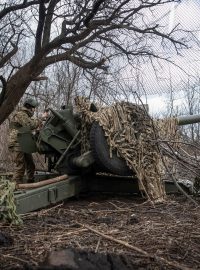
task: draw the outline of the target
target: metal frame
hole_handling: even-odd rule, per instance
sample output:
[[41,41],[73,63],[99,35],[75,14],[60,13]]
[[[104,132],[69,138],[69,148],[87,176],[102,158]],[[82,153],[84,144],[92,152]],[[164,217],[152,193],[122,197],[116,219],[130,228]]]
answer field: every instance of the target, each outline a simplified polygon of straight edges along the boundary
[[[79,176],[70,176],[68,179],[41,187],[30,190],[26,190],[16,191],[15,194],[16,210],[18,214],[22,214],[40,209],[55,204],[59,202],[82,194],[83,193],[104,193],[123,194],[127,194],[141,196],[141,192],[140,192],[137,179],[133,177],[125,177],[106,175],[91,175]],[[169,181],[165,181],[165,188],[167,193],[177,193],[179,192],[177,188],[174,183]],[[35,176],[41,179],[43,175],[47,179],[52,175],[50,174],[45,175],[39,174]],[[181,183],[181,187],[185,189],[187,187]],[[189,188],[187,191],[189,192]]]
[[15,194],[16,211],[18,214],[22,214],[46,207],[59,202],[75,196],[79,194],[80,194],[82,187],[82,182],[80,177],[78,176],[72,176],[67,179],[60,182],[37,188],[35,188],[31,190],[26,190],[16,191]]

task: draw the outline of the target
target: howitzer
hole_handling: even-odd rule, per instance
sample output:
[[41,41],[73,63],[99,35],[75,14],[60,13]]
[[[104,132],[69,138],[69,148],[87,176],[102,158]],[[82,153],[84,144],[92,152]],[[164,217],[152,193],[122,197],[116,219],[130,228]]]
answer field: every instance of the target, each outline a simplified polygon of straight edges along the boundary
[[71,106],[66,106],[64,110],[56,111],[50,108],[51,115],[45,123],[42,129],[33,137],[29,130],[23,129],[19,132],[18,139],[23,152],[28,153],[38,152],[45,155],[48,161],[48,170],[49,172],[53,170],[63,174],[65,173],[69,175],[78,174],[89,171],[87,169],[104,170],[102,171],[121,175],[126,175],[130,174],[130,170],[127,166],[124,160],[120,159],[116,154],[110,160],[109,149],[102,129],[96,122],[92,125],[90,133],[90,150],[84,153],[81,153],[81,119],[78,114],[74,114]]
[[[89,138],[90,147],[88,151],[81,153],[81,119],[79,115],[73,112],[72,106],[66,106],[65,109],[56,111],[50,108],[51,114],[44,124],[42,129],[33,137],[29,131],[23,129],[19,134],[19,140],[22,150],[27,153],[38,152],[45,155],[48,161],[48,172],[44,174],[40,174],[36,175],[37,181],[54,177],[58,175],[69,175],[63,181],[54,183],[30,190],[22,191],[17,191],[16,196],[17,212],[23,213],[41,208],[53,203],[66,199],[79,194],[83,191],[95,191],[138,193],[139,191],[137,180],[133,175],[133,171],[130,170],[125,161],[114,152],[111,159],[109,152],[109,147],[105,137],[104,132],[100,125],[96,122],[92,123]],[[181,116],[176,118],[178,125],[185,125],[200,122],[200,115],[191,115],[189,116]],[[177,189],[172,182],[166,182],[166,192],[176,192]],[[106,177],[99,175],[95,175],[94,172],[104,172],[108,173]],[[181,185],[185,188],[185,184],[181,182]],[[111,175],[119,175],[115,177]]]
[[[27,153],[38,152],[45,155],[48,160],[48,171],[55,170],[60,173],[75,174],[82,172],[87,169],[92,167],[96,169],[119,175],[129,175],[130,171],[127,166],[124,160],[123,160],[114,154],[111,159],[109,155],[109,149],[102,129],[96,122],[91,126],[89,142],[90,140],[90,150],[81,154],[81,119],[78,114],[73,113],[73,109],[72,106],[66,106],[64,110],[56,111],[50,108],[51,115],[45,123],[43,127],[34,139],[30,132],[26,130],[21,132],[19,135],[19,140],[22,150]],[[189,115],[183,116],[176,117],[177,123],[179,125],[186,125],[200,122],[200,115]]]

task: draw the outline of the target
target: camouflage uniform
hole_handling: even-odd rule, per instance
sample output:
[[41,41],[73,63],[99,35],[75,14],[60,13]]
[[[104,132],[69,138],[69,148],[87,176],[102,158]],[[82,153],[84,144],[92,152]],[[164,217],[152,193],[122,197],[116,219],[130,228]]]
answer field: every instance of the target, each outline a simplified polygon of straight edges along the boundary
[[39,126],[41,122],[39,120],[35,119],[32,118],[33,114],[33,112],[25,107],[22,107],[20,110],[13,115],[10,125],[9,139],[7,140],[9,141],[8,146],[10,151],[12,152],[13,158],[15,165],[13,177],[13,181],[17,183],[19,183],[23,182],[23,177],[26,169],[26,172],[28,180],[27,182],[30,183],[34,181],[34,177],[35,165],[33,159],[32,154],[28,154],[21,151],[19,143],[17,138],[19,130],[22,127],[27,127],[31,129],[29,130],[33,130],[35,129]]

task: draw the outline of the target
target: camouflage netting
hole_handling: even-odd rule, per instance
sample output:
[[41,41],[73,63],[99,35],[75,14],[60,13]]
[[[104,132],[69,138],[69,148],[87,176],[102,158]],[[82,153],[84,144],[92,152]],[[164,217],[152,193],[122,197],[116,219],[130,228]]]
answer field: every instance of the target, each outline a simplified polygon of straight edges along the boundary
[[169,142],[176,141],[176,147],[177,147],[179,143],[177,143],[178,141],[176,140],[180,140],[180,137],[178,131],[177,133],[177,128],[178,122],[177,118],[171,117],[173,118],[168,118],[160,120],[154,121],[154,126],[155,124],[159,133],[159,138],[164,138]]
[[86,99],[82,97],[77,97],[75,101],[78,111],[81,112],[82,120],[84,124],[82,130],[82,137],[84,140],[83,147],[83,151],[88,150],[89,145],[88,138],[89,138],[88,133],[91,127],[91,125],[94,121],[98,121],[99,125],[103,128],[108,143],[110,147],[110,154],[111,158],[113,149],[116,149],[119,156],[126,160],[128,166],[139,179],[140,189],[144,191],[148,199],[153,202],[162,202],[165,198],[166,195],[163,183],[161,179],[161,174],[162,166],[161,157],[157,143],[159,134],[157,130],[157,125],[154,124],[146,111],[142,106],[126,102],[121,102],[111,106],[99,109],[98,112],[91,112],[90,107],[91,103]]
[[[165,150],[167,149],[172,154],[171,158],[173,157],[175,153],[179,148],[182,141],[180,135],[178,131],[178,122],[177,118],[171,117],[173,118],[168,118],[164,119],[154,120],[154,124],[158,132],[158,142],[161,147],[162,151],[162,160],[166,164],[164,165],[162,161],[162,171],[164,172],[165,171],[165,167],[166,166],[169,167],[172,163],[170,158],[169,155],[167,155]],[[174,166],[175,168],[177,164],[173,162],[172,171]]]
[[0,179],[0,220],[11,223],[16,225],[20,225],[22,222],[21,218],[16,214],[16,207],[14,199],[14,197],[15,183],[10,181],[10,180],[5,179],[3,176]]

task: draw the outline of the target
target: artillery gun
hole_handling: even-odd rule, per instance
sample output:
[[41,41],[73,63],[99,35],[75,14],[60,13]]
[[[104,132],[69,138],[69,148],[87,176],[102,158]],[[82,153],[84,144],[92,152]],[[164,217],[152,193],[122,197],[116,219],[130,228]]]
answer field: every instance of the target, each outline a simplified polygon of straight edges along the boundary
[[[48,161],[48,172],[55,171],[59,172],[61,174],[75,175],[86,172],[91,171],[91,169],[95,169],[97,171],[101,171],[124,176],[133,174],[132,173],[127,166],[124,160],[123,160],[115,154],[110,158],[108,145],[102,128],[96,122],[91,125],[90,136],[89,140],[91,150],[81,154],[81,120],[79,115],[74,113],[72,106],[65,106],[65,108],[58,111],[50,109],[52,115],[48,118],[40,132],[33,137],[30,130],[23,128],[19,134],[19,141],[23,152],[30,153],[39,152],[40,154],[44,154]],[[188,116],[180,116],[176,118],[178,125],[186,125],[200,122],[200,115],[190,115]],[[91,110],[95,110],[94,104]]]
[[[115,153],[111,159],[109,155],[109,150],[103,130],[96,122],[92,124],[89,136],[90,150],[84,153],[81,153],[81,119],[79,115],[74,113],[72,106],[65,106],[64,109],[57,111],[50,109],[51,115],[46,122],[40,132],[33,137],[30,131],[26,128],[22,128],[18,137],[22,152],[29,153],[39,152],[40,154],[44,154],[48,162],[48,172],[56,171],[61,174],[75,175],[82,174],[93,171],[101,171],[118,175],[122,175],[124,176],[132,174],[130,170],[123,159],[119,158]],[[95,110],[94,104],[91,109]]]
[[[139,189],[137,181],[133,175],[133,173],[122,158],[118,157],[115,152],[110,159],[109,148],[103,130],[100,125],[96,122],[92,124],[89,137],[90,147],[89,151],[81,153],[81,119],[79,115],[73,112],[72,106],[66,106],[61,110],[56,110],[50,109],[51,114],[40,131],[33,137],[29,130],[22,128],[19,135],[19,140],[22,150],[27,153],[39,152],[40,154],[44,154],[48,162],[48,171],[45,173],[40,173],[36,174],[36,181],[47,179],[60,175],[68,175],[60,181],[52,183],[28,190],[22,190],[16,191],[15,197],[18,213],[24,213],[38,209],[71,197],[76,196],[85,191],[100,192],[104,191],[113,192],[139,193]],[[177,119],[178,125],[185,125],[200,122],[200,115],[192,115],[190,116],[182,116]],[[177,188],[172,183],[166,183],[166,192],[177,191]],[[97,171],[108,173],[106,177],[101,175],[95,175]],[[90,109],[94,112],[97,110],[93,104]]]

